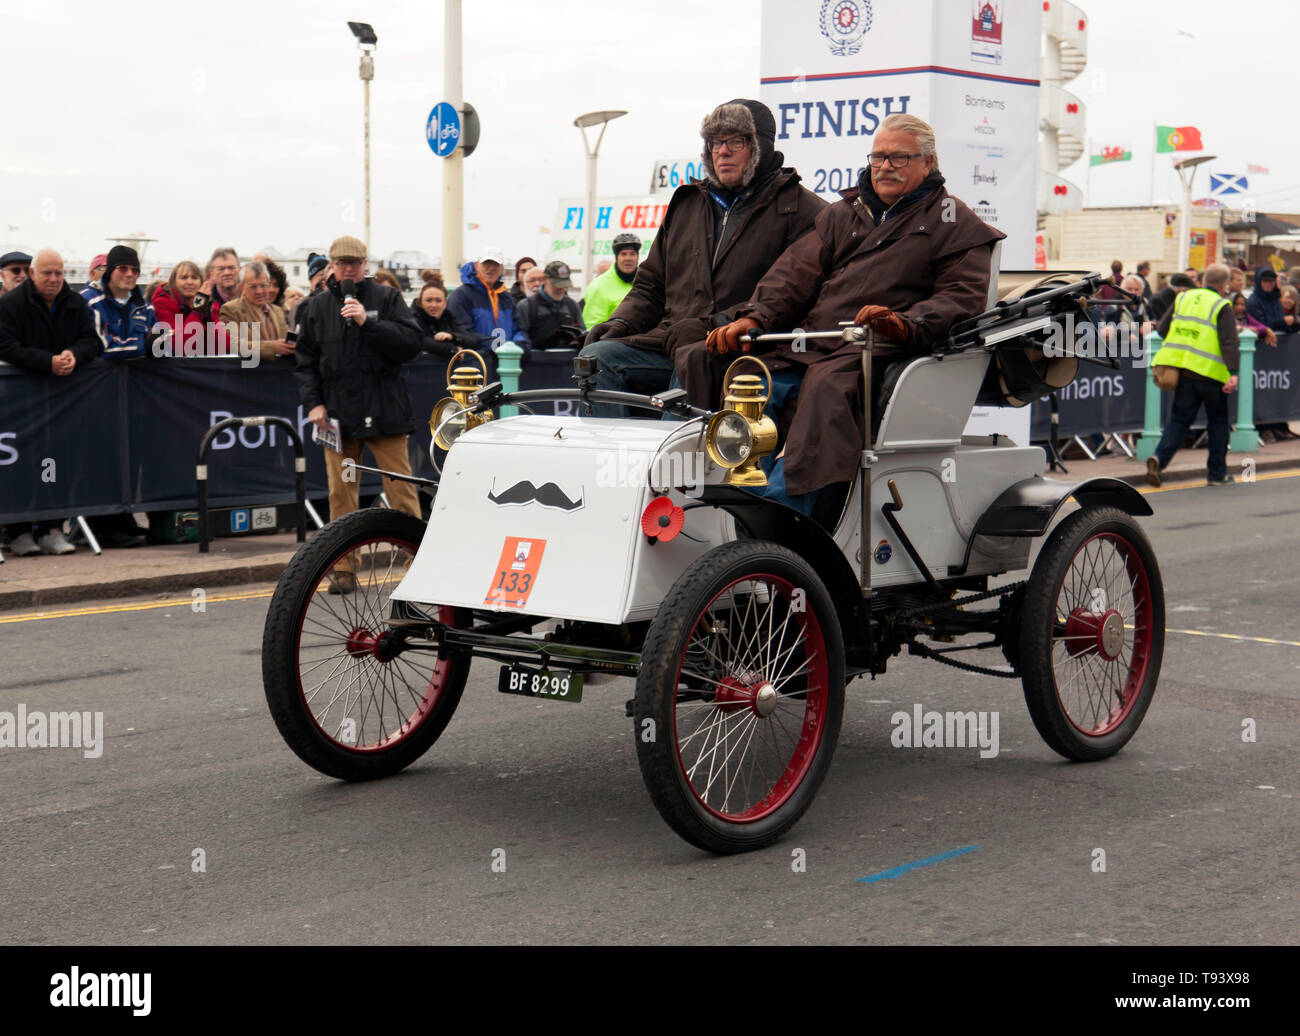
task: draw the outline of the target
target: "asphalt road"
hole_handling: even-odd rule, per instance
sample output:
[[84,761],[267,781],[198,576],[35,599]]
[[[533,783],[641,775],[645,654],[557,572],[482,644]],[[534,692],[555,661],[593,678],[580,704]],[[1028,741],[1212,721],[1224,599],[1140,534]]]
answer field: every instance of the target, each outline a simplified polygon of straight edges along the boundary
[[[1185,489],[1151,496],[1157,515],[1146,521],[1166,579],[1169,630],[1160,686],[1142,729],[1118,757],[1089,766],[1063,762],[1038,739],[1016,682],[971,675],[904,656],[882,680],[851,683],[835,763],[811,810],[777,846],[739,857],[713,858],[680,841],[659,818],[641,782],[626,702],[630,680],[589,689],[576,706],[497,694],[495,665],[478,661],[459,711],[435,748],[399,777],[351,786],[316,774],[283,745],[266,709],[260,678],[260,638],[270,588],[251,588],[196,615],[186,604],[41,619],[0,623],[0,709],[103,711],[107,739],[98,759],[70,749],[0,749],[0,943],[863,943],[1226,944],[1295,943],[1300,926],[1297,802],[1300,751],[1300,528],[1296,478],[1270,478],[1229,490]],[[891,746],[891,713],[926,707],[998,712],[1000,754],[982,760],[977,749],[904,749]],[[970,846],[974,849],[875,883],[858,879]],[[1253,720],[1257,741],[1243,742],[1243,721]]]

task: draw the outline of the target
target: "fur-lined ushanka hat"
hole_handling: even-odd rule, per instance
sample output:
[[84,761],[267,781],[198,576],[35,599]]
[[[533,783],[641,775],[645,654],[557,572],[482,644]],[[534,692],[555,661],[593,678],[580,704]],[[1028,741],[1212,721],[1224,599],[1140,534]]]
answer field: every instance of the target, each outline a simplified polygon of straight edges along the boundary
[[746,99],[734,99],[719,106],[703,120],[700,131],[704,142],[702,158],[709,182],[719,185],[709,145],[709,140],[740,135],[748,138],[751,144],[751,152],[743,174],[741,188],[749,187],[760,165],[770,164],[766,160],[773,154],[775,142],[775,119],[767,106],[758,101]]

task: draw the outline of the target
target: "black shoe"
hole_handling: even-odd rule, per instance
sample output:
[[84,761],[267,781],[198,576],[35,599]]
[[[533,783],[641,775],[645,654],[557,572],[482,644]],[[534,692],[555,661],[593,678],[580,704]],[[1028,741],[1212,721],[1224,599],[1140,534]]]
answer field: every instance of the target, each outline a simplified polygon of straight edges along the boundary
[[1149,484],[1154,487],[1160,487],[1162,484],[1161,471],[1159,463],[1156,457],[1152,456],[1147,459],[1146,464],[1147,469],[1146,474],[1146,479]]
[[334,573],[330,578],[329,595],[348,595],[354,593],[356,589],[356,580],[353,573],[343,570]]
[[1229,475],[1220,480],[1211,479],[1207,478],[1207,486],[1216,487],[1221,487],[1235,484],[1235,480],[1233,476]]

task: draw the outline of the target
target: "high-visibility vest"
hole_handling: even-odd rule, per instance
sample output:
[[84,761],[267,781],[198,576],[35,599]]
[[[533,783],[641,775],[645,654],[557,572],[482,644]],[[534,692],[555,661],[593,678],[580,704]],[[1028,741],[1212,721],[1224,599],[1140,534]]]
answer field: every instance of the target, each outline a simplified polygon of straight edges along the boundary
[[1173,319],[1163,345],[1151,362],[1153,366],[1167,366],[1181,368],[1220,382],[1229,382],[1231,375],[1222,357],[1217,326],[1217,320],[1223,308],[1229,305],[1229,300],[1214,291],[1206,289],[1191,289],[1180,293],[1175,299]]

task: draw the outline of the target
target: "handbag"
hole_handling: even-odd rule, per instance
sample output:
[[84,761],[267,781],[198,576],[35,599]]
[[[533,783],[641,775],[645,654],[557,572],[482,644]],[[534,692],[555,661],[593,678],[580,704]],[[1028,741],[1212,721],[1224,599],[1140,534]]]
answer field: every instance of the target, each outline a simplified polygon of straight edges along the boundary
[[1158,389],[1165,391],[1175,391],[1179,383],[1179,368],[1163,365],[1153,366],[1153,377]]

